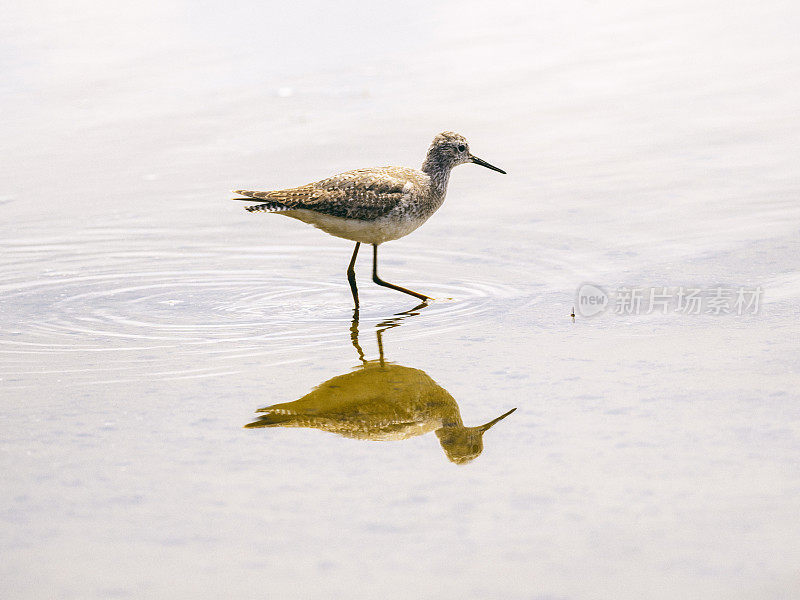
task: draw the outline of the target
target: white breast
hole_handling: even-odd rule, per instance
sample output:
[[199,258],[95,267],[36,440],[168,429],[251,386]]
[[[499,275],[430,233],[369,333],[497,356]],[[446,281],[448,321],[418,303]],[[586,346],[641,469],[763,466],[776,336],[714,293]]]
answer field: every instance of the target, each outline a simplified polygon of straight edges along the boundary
[[427,220],[427,216],[424,218],[393,212],[376,220],[370,221],[343,218],[327,215],[309,210],[301,209],[275,213],[294,218],[313,225],[331,235],[345,239],[370,244],[379,244],[404,237],[416,229]]

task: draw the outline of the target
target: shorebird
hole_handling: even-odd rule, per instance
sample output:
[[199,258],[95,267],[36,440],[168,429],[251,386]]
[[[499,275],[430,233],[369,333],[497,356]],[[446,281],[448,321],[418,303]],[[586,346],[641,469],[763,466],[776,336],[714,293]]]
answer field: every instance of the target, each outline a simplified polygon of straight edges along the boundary
[[435,137],[420,170],[397,166],[357,169],[299,187],[272,191],[234,190],[241,196],[233,199],[260,202],[245,209],[251,212],[264,212],[281,214],[311,224],[331,235],[357,242],[346,273],[356,308],[360,307],[355,277],[355,263],[361,243],[371,244],[373,248],[373,262],[372,279],[376,284],[408,294],[426,302],[431,297],[382,280],[378,275],[378,245],[403,237],[420,227],[444,202],[451,169],[463,163],[474,163],[504,174],[506,172],[471,154],[467,140],[462,135],[452,132],[442,132]]
[[483,449],[483,435],[488,429],[514,412],[514,408],[482,425],[469,427],[464,425],[457,401],[422,370],[391,363],[385,360],[381,335],[385,329],[399,325],[399,319],[379,325],[377,331],[379,360],[367,360],[358,341],[358,319],[355,315],[351,329],[351,339],[362,363],[351,372],[336,376],[320,384],[312,391],[296,401],[277,404],[258,409],[259,417],[244,427],[251,429],[269,427],[295,427],[312,428],[354,439],[382,441],[404,440],[434,431],[449,461],[459,464],[467,463],[480,455]]

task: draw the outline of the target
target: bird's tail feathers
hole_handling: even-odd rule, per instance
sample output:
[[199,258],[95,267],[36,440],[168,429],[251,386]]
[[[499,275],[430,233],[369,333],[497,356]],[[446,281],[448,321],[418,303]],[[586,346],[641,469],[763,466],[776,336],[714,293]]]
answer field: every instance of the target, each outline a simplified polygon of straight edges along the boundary
[[252,212],[278,212],[291,209],[280,201],[270,199],[271,192],[267,191],[263,192],[244,190],[234,190],[234,193],[244,196],[232,198],[234,200],[254,202],[252,201],[267,201],[260,204],[245,207],[245,210]]
[[244,209],[250,212],[279,212],[283,211],[290,210],[290,208],[278,202],[272,201],[269,202],[255,205],[247,206]]

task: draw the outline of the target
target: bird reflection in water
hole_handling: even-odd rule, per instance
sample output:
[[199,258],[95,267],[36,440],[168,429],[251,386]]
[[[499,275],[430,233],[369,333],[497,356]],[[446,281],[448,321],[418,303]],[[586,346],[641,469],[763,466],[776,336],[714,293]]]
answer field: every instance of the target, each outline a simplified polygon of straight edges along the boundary
[[418,314],[427,304],[423,303],[375,326],[379,355],[378,360],[367,360],[359,342],[358,315],[356,310],[351,327],[351,341],[362,363],[351,372],[331,378],[300,399],[259,409],[260,418],[244,427],[250,428],[273,427],[302,427],[318,429],[350,438],[366,440],[402,440],[434,431],[448,459],[457,464],[467,463],[480,455],[483,449],[483,433],[513,412],[515,408],[482,425],[471,427],[464,426],[458,405],[453,397],[422,370],[387,362],[384,357],[382,334],[388,329],[399,326],[405,318]]

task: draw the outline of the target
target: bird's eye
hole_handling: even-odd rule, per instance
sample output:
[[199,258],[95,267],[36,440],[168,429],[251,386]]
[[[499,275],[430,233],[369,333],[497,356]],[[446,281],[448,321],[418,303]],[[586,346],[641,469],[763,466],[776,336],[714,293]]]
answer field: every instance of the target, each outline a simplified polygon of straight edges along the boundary
[[457,148],[459,152],[464,152],[466,149],[465,145],[461,144],[460,146],[459,144]]

